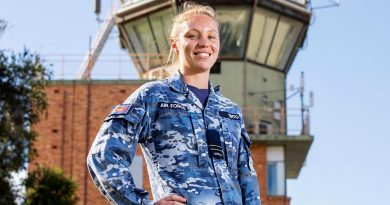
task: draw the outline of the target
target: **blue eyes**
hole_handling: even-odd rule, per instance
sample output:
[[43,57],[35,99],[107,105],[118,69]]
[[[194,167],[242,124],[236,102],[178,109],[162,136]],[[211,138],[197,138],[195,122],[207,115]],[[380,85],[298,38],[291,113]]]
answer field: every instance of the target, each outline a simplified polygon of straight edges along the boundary
[[[189,35],[188,38],[192,39],[196,39],[199,38],[199,35]],[[217,38],[214,36],[208,36],[208,39],[213,40]]]
[[200,36],[196,35],[189,35],[189,38],[194,39],[198,38]]

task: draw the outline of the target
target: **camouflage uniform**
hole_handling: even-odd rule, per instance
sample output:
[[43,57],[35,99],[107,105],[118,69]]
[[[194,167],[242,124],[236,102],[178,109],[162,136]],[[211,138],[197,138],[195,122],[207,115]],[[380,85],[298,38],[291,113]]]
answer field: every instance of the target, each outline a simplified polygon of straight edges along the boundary
[[[101,191],[112,203],[121,205],[128,204],[154,204],[148,198],[148,192],[135,186],[129,168],[135,155],[137,144],[140,143],[146,161],[152,189],[155,201],[171,194],[176,194],[186,198],[188,204],[224,204],[228,205],[251,204],[260,204],[259,186],[250,153],[250,139],[244,128],[243,118],[238,106],[219,93],[219,87],[213,88],[210,83],[210,93],[205,108],[198,99],[187,87],[178,73],[167,79],[148,83],[142,86],[127,99],[124,104],[117,106],[105,120],[91,148],[87,161],[90,173],[95,183]],[[219,142],[216,152],[212,151],[207,141],[210,137]]]

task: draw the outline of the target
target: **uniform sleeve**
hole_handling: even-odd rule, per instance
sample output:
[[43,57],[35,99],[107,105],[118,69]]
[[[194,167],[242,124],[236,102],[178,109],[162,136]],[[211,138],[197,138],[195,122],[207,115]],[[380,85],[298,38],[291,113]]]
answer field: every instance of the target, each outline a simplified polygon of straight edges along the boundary
[[242,123],[241,128],[241,136],[239,146],[239,151],[238,174],[243,200],[243,204],[248,205],[257,205],[261,204],[259,186],[256,173],[254,168],[252,159],[250,151],[250,146],[251,144],[250,139],[244,127],[244,123]]
[[95,139],[88,155],[87,162],[88,169],[94,182],[103,194],[111,203],[120,205],[139,204],[153,204],[148,198],[149,193],[145,190],[135,187],[134,181],[129,169],[134,158],[138,142],[140,141],[143,134],[147,132],[148,126],[148,118],[144,108],[133,104],[127,113],[123,114],[112,114],[106,118]]

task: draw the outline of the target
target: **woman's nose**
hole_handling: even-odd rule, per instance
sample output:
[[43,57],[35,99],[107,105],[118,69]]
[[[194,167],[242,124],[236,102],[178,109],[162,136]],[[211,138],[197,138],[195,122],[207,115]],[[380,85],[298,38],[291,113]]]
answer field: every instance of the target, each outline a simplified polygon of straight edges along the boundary
[[202,47],[209,47],[210,45],[210,39],[207,38],[209,37],[201,37],[200,39],[199,37],[198,45]]

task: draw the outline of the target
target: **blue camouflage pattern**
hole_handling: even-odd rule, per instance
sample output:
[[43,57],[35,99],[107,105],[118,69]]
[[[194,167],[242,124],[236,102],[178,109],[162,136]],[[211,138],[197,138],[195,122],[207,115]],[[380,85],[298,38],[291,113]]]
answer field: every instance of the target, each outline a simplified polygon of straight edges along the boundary
[[[137,145],[140,144],[146,161],[154,200],[155,201],[172,194],[177,194],[187,199],[186,204],[197,205],[211,204],[242,205],[261,205],[259,186],[250,151],[250,139],[244,127],[243,117],[238,105],[219,94],[219,87],[213,88],[211,83],[209,84],[210,94],[204,107],[198,99],[187,87],[179,73],[167,79],[146,83],[131,95],[124,103],[126,107],[130,105],[130,109],[121,109],[120,112],[114,110],[105,120],[90,150],[87,160],[88,168],[94,182],[100,190],[111,203],[120,205],[137,204],[151,204],[155,203],[149,200],[149,193],[142,189],[135,187],[129,168],[135,155]],[[223,158],[210,157],[206,136],[206,132],[209,128],[218,131],[223,152]]]

